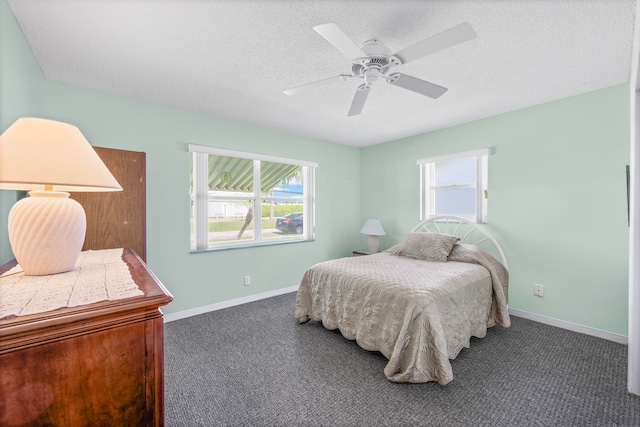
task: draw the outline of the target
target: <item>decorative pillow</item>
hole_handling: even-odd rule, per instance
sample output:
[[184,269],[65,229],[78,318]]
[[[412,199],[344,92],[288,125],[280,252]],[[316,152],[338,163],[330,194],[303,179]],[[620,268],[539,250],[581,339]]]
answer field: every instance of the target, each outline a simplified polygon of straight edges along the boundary
[[393,253],[397,255],[433,261],[446,262],[447,258],[453,247],[459,239],[458,237],[446,234],[422,232],[413,232],[406,235],[405,240],[394,249]]

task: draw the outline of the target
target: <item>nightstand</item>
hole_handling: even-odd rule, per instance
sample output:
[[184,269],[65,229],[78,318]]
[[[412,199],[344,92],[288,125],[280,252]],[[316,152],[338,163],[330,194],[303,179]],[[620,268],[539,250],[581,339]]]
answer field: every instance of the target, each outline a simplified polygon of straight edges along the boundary
[[355,250],[357,251],[353,251],[352,254],[353,257],[358,256],[371,255],[372,253],[366,250]]

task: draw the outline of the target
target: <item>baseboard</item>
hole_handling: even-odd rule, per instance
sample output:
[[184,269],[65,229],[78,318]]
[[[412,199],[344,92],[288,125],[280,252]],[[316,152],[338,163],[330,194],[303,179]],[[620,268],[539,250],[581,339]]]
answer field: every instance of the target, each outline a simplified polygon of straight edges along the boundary
[[165,323],[193,316],[234,306],[256,301],[284,294],[297,291],[298,285],[288,287],[262,293],[234,299],[212,304],[178,312],[164,315],[163,318]]
[[509,308],[510,315],[516,316],[557,327],[612,341],[618,343],[628,345],[628,337],[626,336],[581,325],[541,315],[515,309]]

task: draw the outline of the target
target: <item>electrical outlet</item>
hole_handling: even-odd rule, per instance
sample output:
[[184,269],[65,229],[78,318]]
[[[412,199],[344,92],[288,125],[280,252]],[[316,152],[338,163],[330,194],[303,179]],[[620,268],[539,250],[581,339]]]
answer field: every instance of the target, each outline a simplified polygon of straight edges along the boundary
[[540,284],[534,284],[534,295],[539,297],[543,297],[544,295],[544,285]]
[[251,282],[250,276],[248,275],[244,277],[244,284],[245,286],[249,286]]

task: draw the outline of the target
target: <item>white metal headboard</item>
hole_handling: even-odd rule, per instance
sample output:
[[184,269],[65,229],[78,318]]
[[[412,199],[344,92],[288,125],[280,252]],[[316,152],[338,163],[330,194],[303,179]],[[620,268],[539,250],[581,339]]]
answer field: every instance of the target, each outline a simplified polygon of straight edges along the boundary
[[428,218],[417,225],[412,231],[415,232],[427,232],[449,234],[460,238],[460,243],[471,244],[479,247],[499,259],[506,269],[508,267],[507,260],[500,245],[494,237],[486,230],[474,222],[462,217],[446,215],[437,215]]

